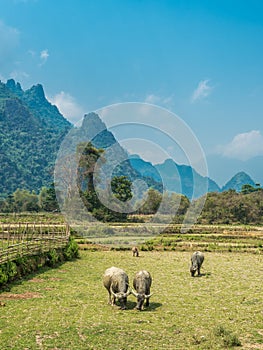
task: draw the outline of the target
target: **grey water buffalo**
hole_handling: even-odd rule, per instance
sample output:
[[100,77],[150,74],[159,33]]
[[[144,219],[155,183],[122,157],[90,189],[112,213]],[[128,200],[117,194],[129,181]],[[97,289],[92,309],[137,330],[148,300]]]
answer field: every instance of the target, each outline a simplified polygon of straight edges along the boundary
[[191,263],[190,272],[193,278],[194,276],[196,271],[198,272],[198,276],[200,276],[200,269],[203,263],[204,259],[204,254],[202,252],[198,251],[197,251],[193,253],[191,257]]
[[119,268],[115,267],[111,267],[106,270],[103,277],[103,283],[104,287],[108,290],[109,296],[109,304],[114,305],[116,305],[116,300],[118,300],[120,304],[122,310],[123,310],[127,308],[126,303],[127,305],[127,298],[131,291],[129,287],[129,281],[128,276],[125,272],[125,271]]
[[133,256],[138,257],[139,255],[139,251],[137,247],[135,245],[133,248],[132,246],[132,250]]
[[152,278],[149,272],[145,270],[140,270],[142,271],[137,272],[134,278],[133,282],[133,286],[135,290],[136,291],[132,290],[132,294],[137,298],[137,302],[136,309],[141,311],[143,308],[144,300],[146,300],[145,305],[147,308],[149,305],[149,298],[151,297],[150,290],[152,282]]

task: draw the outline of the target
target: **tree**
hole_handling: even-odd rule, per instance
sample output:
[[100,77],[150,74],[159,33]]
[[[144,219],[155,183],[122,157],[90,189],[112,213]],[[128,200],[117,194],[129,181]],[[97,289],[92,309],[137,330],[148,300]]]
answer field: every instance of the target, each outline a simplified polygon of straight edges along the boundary
[[130,182],[126,176],[114,176],[111,182],[111,187],[113,192],[117,199],[118,199],[123,202],[126,202],[132,198],[131,181]]
[[[95,148],[90,142],[88,143],[82,143],[78,145],[77,151],[80,156],[78,171],[78,177],[77,181],[80,194],[84,204],[88,211],[97,219],[101,221],[126,221],[128,216],[127,211],[124,212],[116,199],[118,199],[123,202],[127,201],[132,198],[131,187],[131,183],[125,176],[115,177],[112,180],[110,185],[114,194],[114,198],[108,188],[99,188],[100,194],[100,198],[99,198],[94,186],[94,171],[99,159],[104,162],[103,154],[104,150]],[[111,204],[112,209],[108,208],[108,206],[102,203],[107,203]]]
[[54,184],[53,182],[49,188],[45,187],[42,187],[42,188],[39,195],[39,205],[42,210],[50,212],[58,211],[59,210],[59,206],[57,201],[55,189]]
[[144,203],[139,209],[138,211],[143,214],[155,214],[159,207],[162,200],[162,194],[158,191],[151,188],[150,188],[147,193],[147,197]]
[[241,192],[242,194],[246,194],[257,191],[258,189],[258,187],[255,187],[249,184],[244,184],[243,186],[242,184]]
[[0,207],[0,211],[6,213],[13,212],[15,211],[14,202],[14,198],[13,194],[9,194],[11,195],[8,195],[6,199],[2,199],[1,202]]
[[34,191],[30,192],[28,190],[22,189],[18,189],[14,192],[13,196],[14,200],[14,210],[18,212],[29,211],[39,211],[38,198],[38,196]]
[[91,142],[87,143],[83,142],[78,145],[77,150],[77,154],[81,156],[80,157],[78,167],[78,186],[80,190],[87,188],[88,191],[94,191],[94,178],[93,180],[95,166],[98,160],[102,155],[104,151],[103,149],[98,149],[93,146]]

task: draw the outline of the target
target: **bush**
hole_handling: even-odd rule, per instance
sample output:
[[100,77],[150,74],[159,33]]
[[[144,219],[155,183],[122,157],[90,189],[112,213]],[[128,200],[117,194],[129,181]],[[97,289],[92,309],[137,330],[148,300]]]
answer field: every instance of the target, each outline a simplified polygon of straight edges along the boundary
[[46,253],[40,253],[39,255],[18,257],[13,261],[8,261],[0,265],[0,286],[5,284],[15,279],[16,278],[20,278],[33,272],[42,267],[46,265],[52,267],[65,260],[71,260],[79,257],[79,250],[78,245],[74,239],[71,236],[67,244],[64,248],[57,249],[53,249]]
[[5,283],[9,280],[13,280],[16,276],[18,272],[16,264],[13,262],[9,261],[7,262],[1,266],[0,267],[0,284],[4,284]]
[[1,265],[0,270],[0,285],[5,284],[8,280],[8,276],[3,265],[2,267]]
[[77,243],[70,235],[69,240],[69,241],[66,247],[64,248],[63,252],[65,260],[71,260],[77,258],[79,258],[79,248]]
[[59,255],[56,249],[52,249],[49,253],[48,251],[47,260],[47,265],[51,267],[55,266],[59,261],[60,259]]
[[241,343],[237,336],[228,330],[227,330],[222,326],[218,326],[215,330],[215,335],[222,338],[223,344],[226,348],[237,346],[241,346]]

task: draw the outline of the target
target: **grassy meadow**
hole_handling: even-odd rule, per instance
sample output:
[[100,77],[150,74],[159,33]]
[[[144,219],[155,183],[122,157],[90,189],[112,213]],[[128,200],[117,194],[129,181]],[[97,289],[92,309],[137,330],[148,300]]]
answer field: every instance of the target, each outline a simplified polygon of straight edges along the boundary
[[[263,258],[262,254],[218,252],[206,252],[201,277],[191,277],[189,272],[190,252],[170,251],[142,251],[139,258],[132,257],[131,251],[81,251],[81,258],[72,262],[67,262],[54,269],[45,269],[27,279],[13,283],[0,294],[0,350],[51,349],[71,350],[76,349],[105,349],[109,350],[144,349],[229,349],[238,345],[243,349],[263,349],[263,295],[262,291],[263,273]],[[152,292],[154,293],[150,300],[150,307],[140,311],[134,310],[136,299],[131,294],[128,298],[128,310],[124,310],[108,305],[108,294],[102,283],[102,276],[105,269],[113,265],[123,268],[128,274],[131,281],[135,272],[141,269],[149,269],[153,278]]]

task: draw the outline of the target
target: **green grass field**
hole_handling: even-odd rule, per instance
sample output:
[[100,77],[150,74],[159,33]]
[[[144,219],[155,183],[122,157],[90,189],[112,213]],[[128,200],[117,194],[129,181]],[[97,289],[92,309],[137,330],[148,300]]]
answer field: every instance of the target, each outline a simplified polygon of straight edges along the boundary
[[[81,251],[81,259],[71,262],[67,262],[55,269],[47,269],[22,281],[14,283],[5,291],[0,294],[0,350],[7,350],[62,349],[60,350],[87,349],[123,350],[130,349],[230,349],[241,342],[242,349],[263,349],[263,295],[262,291],[263,273],[263,256],[259,254],[206,252],[201,277],[191,277],[189,272],[190,252],[161,251],[141,252],[139,258],[134,258],[130,251]],[[136,298],[130,294],[128,298],[128,310],[123,311],[107,304],[108,294],[102,283],[103,270],[111,266],[118,266],[127,271],[131,281],[135,272],[141,269],[148,269],[153,276],[152,295],[150,302],[150,307],[141,311],[134,310]]]

